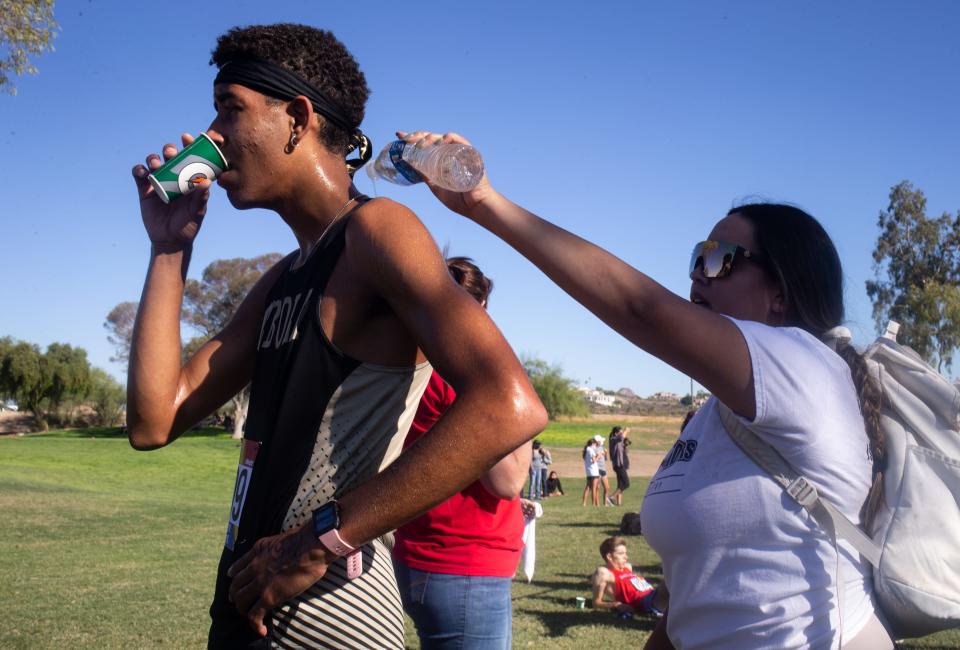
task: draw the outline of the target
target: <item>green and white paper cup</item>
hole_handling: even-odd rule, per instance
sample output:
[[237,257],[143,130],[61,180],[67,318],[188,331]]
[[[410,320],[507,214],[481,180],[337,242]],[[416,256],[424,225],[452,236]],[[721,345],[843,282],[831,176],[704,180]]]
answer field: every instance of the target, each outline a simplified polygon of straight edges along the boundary
[[196,190],[199,182],[205,179],[212,181],[228,167],[227,161],[218,147],[206,133],[200,133],[195,140],[162,166],[146,177],[161,200],[166,203]]

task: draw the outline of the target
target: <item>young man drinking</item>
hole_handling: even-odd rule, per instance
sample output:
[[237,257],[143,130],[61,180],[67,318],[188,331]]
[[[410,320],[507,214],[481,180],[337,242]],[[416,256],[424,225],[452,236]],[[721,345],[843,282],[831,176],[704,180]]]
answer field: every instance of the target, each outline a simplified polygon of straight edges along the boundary
[[[167,445],[250,382],[250,409],[211,613],[210,647],[294,646],[333,648],[403,647],[403,618],[388,551],[379,537],[460,490],[544,427],[546,415],[514,354],[482,308],[454,283],[429,233],[406,207],[385,199],[368,200],[353,188],[350,173],[363,163],[343,159],[354,147],[369,155],[370,144],[358,129],[369,90],[354,58],[331,33],[301,25],[281,24],[234,29],[219,38],[211,60],[220,70],[213,87],[216,116],[206,132],[222,150],[230,166],[217,180],[236,209],[263,208],[276,212],[294,234],[299,247],[267,272],[247,296],[228,325],[182,365],[179,317],[190,256],[205,214],[210,181],[192,194],[164,205],[149,185],[146,176],[177,152],[171,144],[133,169],[151,253],[132,343],[128,382],[128,426],[133,447],[150,450]],[[457,400],[429,432],[397,459],[401,445],[433,366],[457,392]],[[442,455],[446,463],[427,462]]]

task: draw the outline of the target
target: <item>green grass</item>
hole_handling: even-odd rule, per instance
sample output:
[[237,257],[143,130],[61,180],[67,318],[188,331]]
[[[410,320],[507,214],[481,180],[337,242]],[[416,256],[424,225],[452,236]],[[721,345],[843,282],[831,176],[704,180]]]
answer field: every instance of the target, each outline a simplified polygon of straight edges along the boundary
[[210,600],[239,446],[225,436],[188,437],[169,448],[147,454],[132,451],[124,438],[94,437],[73,433],[0,439],[0,510],[5,514],[0,533],[0,588],[6,612],[0,626],[0,648],[174,648],[203,647],[207,624],[206,608]]
[[[640,647],[657,621],[651,617],[642,615],[627,621],[619,621],[610,611],[577,610],[574,605],[577,595],[591,600],[589,576],[601,561],[598,548],[604,538],[618,533],[620,519],[625,512],[637,511],[647,483],[646,479],[637,479],[624,495],[624,507],[581,507],[578,490],[571,490],[566,496],[543,500],[544,515],[537,523],[537,562],[533,582],[528,585],[520,570],[513,589],[514,623],[514,647],[544,647],[570,649]],[[641,537],[630,537],[628,549],[635,570],[656,585],[662,580],[662,571],[657,557]]]
[[[200,648],[205,646],[209,606],[238,455],[238,443],[214,429],[192,433],[167,449],[148,453],[134,452],[115,430],[88,430],[0,438],[0,509],[5,517],[0,532],[0,595],[6,608],[0,624],[0,648]],[[551,648],[640,647],[654,621],[643,616],[622,623],[609,613],[574,609],[575,596],[589,596],[588,575],[599,562],[597,547],[603,538],[615,532],[623,512],[637,510],[647,482],[637,479],[622,508],[581,508],[577,494],[545,500],[546,515],[538,522],[537,570],[531,585],[520,579],[514,585],[514,644],[516,648],[535,647],[546,641]],[[658,560],[641,538],[631,538],[629,549],[634,566],[656,584],[661,578]],[[949,632],[912,643],[906,647],[960,648],[960,632]],[[418,645],[411,625],[406,636],[410,647]]]
[[673,443],[679,434],[682,417],[650,417],[634,422],[628,422],[587,420],[551,421],[543,433],[537,437],[546,447],[583,447],[587,440],[597,434],[607,438],[613,426],[617,425],[630,427],[629,436],[632,442],[632,450],[667,450]]

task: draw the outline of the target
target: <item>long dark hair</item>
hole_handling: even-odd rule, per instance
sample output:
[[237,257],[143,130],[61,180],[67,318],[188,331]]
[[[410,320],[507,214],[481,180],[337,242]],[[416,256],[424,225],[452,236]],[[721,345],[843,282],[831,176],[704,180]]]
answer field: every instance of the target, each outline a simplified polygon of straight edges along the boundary
[[615,437],[622,436],[623,426],[614,426],[608,436],[609,443],[612,447]]
[[[825,333],[844,322],[844,315],[842,266],[834,244],[819,222],[805,211],[790,205],[765,203],[752,203],[733,208],[728,214],[737,214],[748,220],[753,227],[757,250],[767,261],[768,271],[779,284],[783,293],[786,325],[798,327],[821,339]],[[869,375],[865,361],[851,345],[840,344],[836,350],[850,368],[870,445],[873,462],[873,483],[861,514],[868,531],[883,497],[882,482],[886,461],[884,438],[880,426],[881,391]]]
[[587,449],[596,442],[594,438],[589,438],[591,439],[588,439],[582,451],[582,458],[586,460],[587,454]]

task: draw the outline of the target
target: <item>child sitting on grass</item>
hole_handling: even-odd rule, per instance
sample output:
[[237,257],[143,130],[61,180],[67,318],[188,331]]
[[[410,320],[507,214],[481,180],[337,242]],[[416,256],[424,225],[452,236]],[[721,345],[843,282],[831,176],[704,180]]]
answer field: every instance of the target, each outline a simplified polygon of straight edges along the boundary
[[547,496],[551,497],[556,496],[561,496],[564,494],[558,474],[556,471],[551,471],[547,479],[546,486]]

